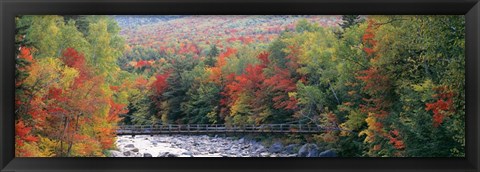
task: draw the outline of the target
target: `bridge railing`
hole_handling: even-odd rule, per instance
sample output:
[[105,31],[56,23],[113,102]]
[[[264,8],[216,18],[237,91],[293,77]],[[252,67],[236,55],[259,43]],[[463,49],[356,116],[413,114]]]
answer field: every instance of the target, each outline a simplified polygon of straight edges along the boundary
[[253,125],[249,124],[243,125],[236,125],[214,124],[167,124],[165,125],[127,125],[119,126],[119,129],[117,130],[117,134],[134,134],[143,133],[145,134],[152,133],[156,134],[161,133],[197,133],[201,132],[206,133],[211,133],[218,132],[216,133],[226,132],[230,133],[241,132],[254,132],[265,133],[269,132],[286,133],[313,133],[320,132],[328,130],[332,130],[332,128],[324,127],[318,125],[304,124],[271,124]]

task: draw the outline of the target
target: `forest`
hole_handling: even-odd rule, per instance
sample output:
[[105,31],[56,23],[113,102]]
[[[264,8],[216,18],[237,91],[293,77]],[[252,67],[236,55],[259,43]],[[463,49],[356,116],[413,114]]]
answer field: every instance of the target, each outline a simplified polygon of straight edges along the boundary
[[108,157],[108,150],[115,149],[116,129],[121,125],[209,124],[241,125],[246,124],[275,124],[290,123],[313,124],[338,128],[305,138],[290,134],[285,137],[290,142],[299,142],[306,139],[322,147],[334,150],[342,157],[465,157],[465,20],[463,16],[368,16],[354,15],[332,16],[75,16],[25,15],[16,18],[15,127],[15,157]]

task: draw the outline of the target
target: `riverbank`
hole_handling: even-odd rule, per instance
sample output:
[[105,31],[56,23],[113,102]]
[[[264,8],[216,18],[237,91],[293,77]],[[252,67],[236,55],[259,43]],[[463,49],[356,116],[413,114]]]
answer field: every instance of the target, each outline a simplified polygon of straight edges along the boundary
[[201,135],[157,135],[153,136],[143,135],[133,137],[131,136],[118,136],[116,142],[117,150],[110,150],[110,157],[296,157],[300,156],[303,157],[336,156],[333,151],[328,151],[320,152],[317,146],[313,144],[307,144],[301,145],[293,144],[285,146],[277,142],[267,147],[256,141],[243,138],[237,139],[230,137],[224,137]]

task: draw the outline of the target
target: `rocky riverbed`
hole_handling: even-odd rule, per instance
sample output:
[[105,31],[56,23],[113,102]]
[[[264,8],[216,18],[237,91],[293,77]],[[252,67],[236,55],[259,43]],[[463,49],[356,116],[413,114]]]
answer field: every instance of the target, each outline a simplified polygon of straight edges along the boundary
[[334,152],[329,150],[321,152],[315,144],[307,144],[301,145],[293,144],[285,146],[278,142],[272,144],[271,146],[267,147],[256,141],[242,138],[240,139],[236,139],[229,137],[222,137],[202,135],[162,135],[150,136],[140,135],[138,136],[118,136],[116,142],[117,150],[111,150],[109,154],[113,157],[299,157],[327,157],[336,156]]

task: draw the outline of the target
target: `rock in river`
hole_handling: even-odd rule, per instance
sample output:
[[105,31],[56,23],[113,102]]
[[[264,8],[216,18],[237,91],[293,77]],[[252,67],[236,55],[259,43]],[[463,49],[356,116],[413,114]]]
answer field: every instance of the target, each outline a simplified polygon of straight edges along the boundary
[[268,151],[272,153],[278,153],[282,151],[283,147],[283,146],[280,142],[276,142],[271,146],[270,147]]
[[295,147],[297,147],[297,145],[295,144],[291,144],[285,147],[284,148],[283,152],[287,154],[294,154],[295,152]]
[[134,145],[132,144],[128,144],[123,147],[127,148],[134,148]]
[[300,157],[306,157],[308,154],[308,144],[303,145],[299,150],[298,155]]
[[318,151],[319,151],[317,146],[316,144],[312,144],[306,143],[308,144],[303,145],[300,149],[298,153],[298,156],[301,157],[317,157],[318,155]]
[[110,157],[122,157],[123,156],[122,152],[114,150],[110,150],[109,153],[110,151]]
[[319,155],[319,157],[337,157],[336,153],[332,150],[328,150],[321,152]]
[[131,154],[131,152],[129,151],[123,152],[123,155],[126,156],[130,156]]
[[178,155],[170,153],[171,152],[163,152],[159,153],[160,154],[156,157],[178,157]]

